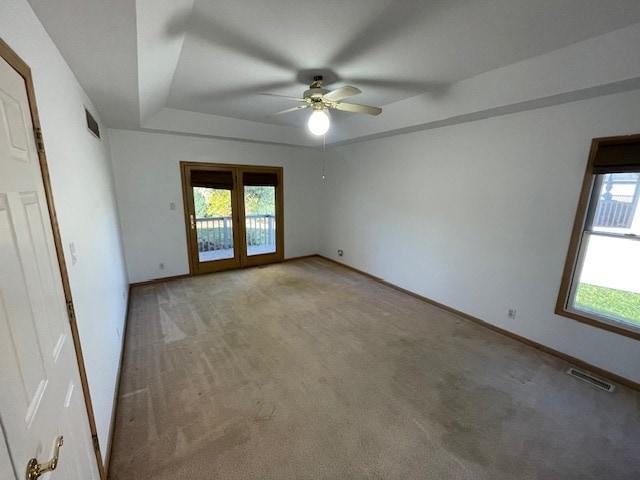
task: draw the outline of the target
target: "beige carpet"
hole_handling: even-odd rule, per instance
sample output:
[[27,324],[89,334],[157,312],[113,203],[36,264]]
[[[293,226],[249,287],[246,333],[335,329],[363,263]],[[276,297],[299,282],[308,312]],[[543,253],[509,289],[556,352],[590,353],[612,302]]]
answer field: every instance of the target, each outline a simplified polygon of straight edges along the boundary
[[132,294],[110,475],[111,480],[220,479],[634,479],[640,479],[640,394],[621,387],[611,394],[568,376],[566,363],[317,257],[271,266],[203,276],[134,288]]

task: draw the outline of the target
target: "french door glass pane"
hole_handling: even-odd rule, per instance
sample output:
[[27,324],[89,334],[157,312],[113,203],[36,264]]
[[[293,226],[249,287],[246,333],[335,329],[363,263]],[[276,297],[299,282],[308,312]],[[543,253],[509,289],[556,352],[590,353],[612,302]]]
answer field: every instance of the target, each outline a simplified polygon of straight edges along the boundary
[[193,191],[195,211],[199,261],[206,262],[234,258],[234,252],[232,222],[231,190],[201,187],[193,187]]
[[275,190],[275,186],[244,186],[244,193],[245,216],[246,228],[246,237],[247,255],[249,256],[276,252]]

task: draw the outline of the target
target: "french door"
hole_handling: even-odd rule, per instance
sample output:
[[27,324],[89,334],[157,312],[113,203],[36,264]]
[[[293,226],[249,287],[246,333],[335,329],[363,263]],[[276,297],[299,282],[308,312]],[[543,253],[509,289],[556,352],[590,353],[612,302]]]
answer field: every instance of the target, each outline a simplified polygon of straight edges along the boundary
[[230,269],[283,261],[283,221],[282,168],[181,162],[181,168],[190,268],[192,275]]

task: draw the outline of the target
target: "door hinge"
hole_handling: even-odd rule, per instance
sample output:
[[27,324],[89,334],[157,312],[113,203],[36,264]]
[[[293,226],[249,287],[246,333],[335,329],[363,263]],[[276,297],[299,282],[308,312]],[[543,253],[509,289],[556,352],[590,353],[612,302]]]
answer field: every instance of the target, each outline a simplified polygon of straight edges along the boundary
[[41,128],[39,127],[35,127],[34,130],[34,134],[37,151],[39,153],[45,153],[44,145]]
[[72,301],[68,301],[66,304],[67,308],[67,311],[70,323],[73,323],[75,320],[75,314],[74,307]]
[[98,451],[100,450],[98,436],[96,435],[92,435],[92,439],[94,450]]

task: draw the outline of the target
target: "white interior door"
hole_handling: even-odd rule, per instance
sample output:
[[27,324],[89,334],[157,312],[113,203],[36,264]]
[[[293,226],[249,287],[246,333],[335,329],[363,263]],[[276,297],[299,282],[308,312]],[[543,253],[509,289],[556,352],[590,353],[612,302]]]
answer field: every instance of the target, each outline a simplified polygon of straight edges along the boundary
[[51,459],[57,436],[64,436],[57,470],[40,477],[46,479],[95,479],[99,478],[68,317],[41,173],[34,139],[25,80],[0,56],[0,379],[0,425],[3,439],[0,443],[1,478],[24,480],[28,460],[35,457],[41,464]]

